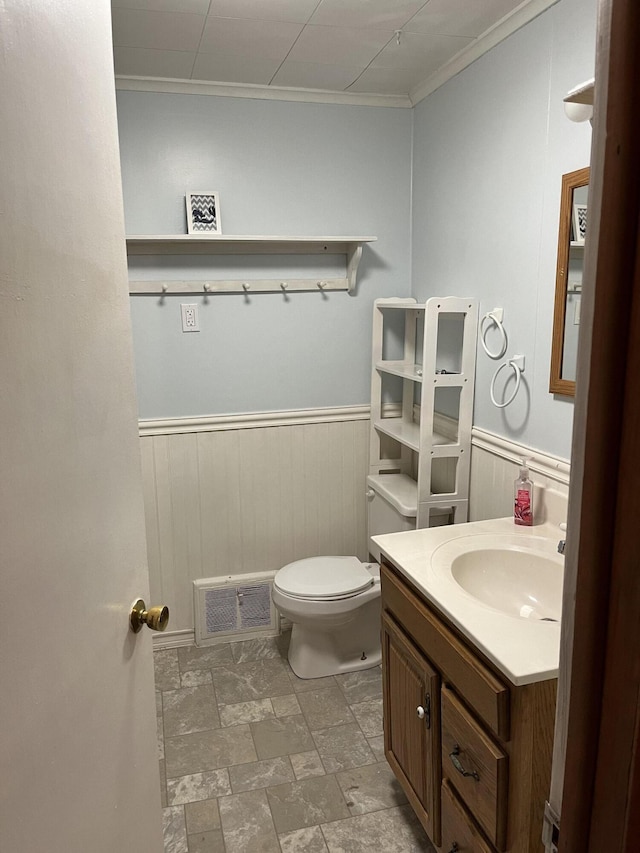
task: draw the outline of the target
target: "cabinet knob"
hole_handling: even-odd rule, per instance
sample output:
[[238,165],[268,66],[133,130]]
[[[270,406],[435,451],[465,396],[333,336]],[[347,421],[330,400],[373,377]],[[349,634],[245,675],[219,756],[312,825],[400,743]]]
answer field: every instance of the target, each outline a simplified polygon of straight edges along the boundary
[[419,719],[424,719],[425,717],[425,710],[422,706],[418,706],[417,709],[417,715]]
[[453,842],[452,846],[450,849],[449,853],[459,853],[460,848],[459,847],[457,842]]

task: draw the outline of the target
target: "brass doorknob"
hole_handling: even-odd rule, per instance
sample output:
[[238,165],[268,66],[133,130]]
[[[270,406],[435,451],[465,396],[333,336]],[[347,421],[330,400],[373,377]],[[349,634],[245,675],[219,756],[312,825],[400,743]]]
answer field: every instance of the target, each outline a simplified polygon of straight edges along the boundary
[[138,599],[133,605],[130,614],[130,624],[131,630],[135,633],[139,632],[145,623],[151,630],[160,631],[164,631],[168,625],[169,619],[169,610],[167,606],[160,606],[152,607],[147,610],[144,600]]

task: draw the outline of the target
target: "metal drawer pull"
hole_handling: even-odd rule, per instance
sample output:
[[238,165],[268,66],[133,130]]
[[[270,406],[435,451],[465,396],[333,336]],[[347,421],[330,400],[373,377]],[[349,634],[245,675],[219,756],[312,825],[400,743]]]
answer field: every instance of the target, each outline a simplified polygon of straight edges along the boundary
[[452,762],[457,771],[464,777],[473,777],[476,781],[480,781],[479,775],[476,770],[469,771],[464,768],[457,756],[460,754],[460,747],[456,743],[453,750],[449,755]]

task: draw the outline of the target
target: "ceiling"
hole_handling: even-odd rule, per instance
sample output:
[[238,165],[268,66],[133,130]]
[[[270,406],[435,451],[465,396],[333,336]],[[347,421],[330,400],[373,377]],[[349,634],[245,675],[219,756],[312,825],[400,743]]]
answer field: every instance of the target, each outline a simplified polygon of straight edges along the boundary
[[[457,72],[500,39],[490,35],[501,31],[501,39],[557,0],[416,0],[112,0],[113,35],[116,76],[253,85],[265,87],[386,95],[410,96],[423,84],[450,66]],[[469,56],[468,62],[456,65],[454,57]],[[483,41],[486,45],[482,51],[472,49]],[[523,19],[524,6],[531,10]]]

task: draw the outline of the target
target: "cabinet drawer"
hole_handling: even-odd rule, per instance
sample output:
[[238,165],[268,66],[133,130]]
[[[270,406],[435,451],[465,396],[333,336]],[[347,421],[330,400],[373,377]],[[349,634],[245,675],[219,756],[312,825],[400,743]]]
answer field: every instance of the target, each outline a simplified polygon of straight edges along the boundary
[[492,849],[486,842],[479,831],[475,827],[446,780],[442,783],[441,794],[442,836],[442,853],[493,853]]
[[508,757],[475,720],[451,690],[443,687],[441,693],[442,744],[442,772],[486,834],[498,850],[504,850],[506,841],[508,785]]
[[442,673],[445,681],[450,681],[456,689],[500,738],[509,741],[509,715],[510,695],[509,688],[494,675],[457,636],[384,562],[381,569],[382,596],[383,606],[394,614],[396,619],[411,636],[416,643]]

